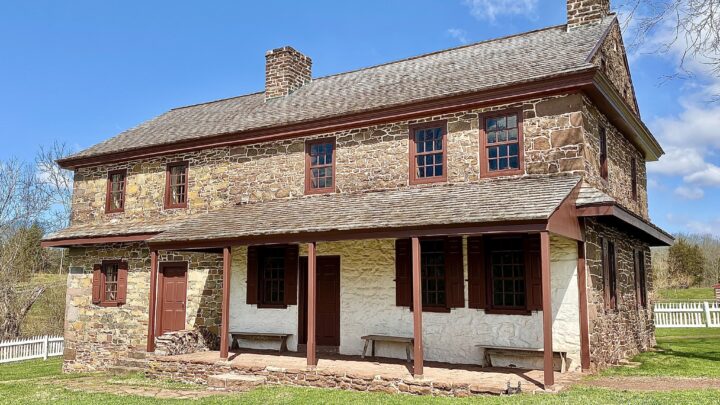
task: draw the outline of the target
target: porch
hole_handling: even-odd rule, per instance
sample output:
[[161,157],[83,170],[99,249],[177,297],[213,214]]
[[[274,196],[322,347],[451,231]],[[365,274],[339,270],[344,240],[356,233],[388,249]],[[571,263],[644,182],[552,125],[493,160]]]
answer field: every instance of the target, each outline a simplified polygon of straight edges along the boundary
[[[155,356],[151,358],[148,372],[152,377],[167,378],[192,383],[208,384],[222,389],[212,377],[228,373],[237,375],[263,378],[262,384],[274,384],[396,393],[400,392],[441,396],[463,396],[479,394],[501,394],[509,382],[514,388],[521,384],[523,392],[532,392],[543,389],[543,371],[512,368],[485,368],[473,365],[460,365],[435,362],[425,362],[423,378],[414,378],[412,371],[412,366],[399,359],[382,359],[382,362],[372,361],[355,356],[332,354],[323,354],[315,367],[307,367],[305,353],[288,353],[280,354],[254,350],[231,351],[227,360],[221,359],[218,351],[197,352],[190,354],[163,357]],[[554,390],[560,390],[580,378],[580,373],[556,373]]]

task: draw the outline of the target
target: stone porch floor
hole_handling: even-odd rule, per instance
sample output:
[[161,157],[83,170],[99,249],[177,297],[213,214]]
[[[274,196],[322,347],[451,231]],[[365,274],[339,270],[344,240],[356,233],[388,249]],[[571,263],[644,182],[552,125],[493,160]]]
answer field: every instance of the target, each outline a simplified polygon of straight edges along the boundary
[[[207,383],[208,376],[226,373],[266,376],[269,384],[280,384],[348,389],[363,391],[406,392],[420,394],[445,395],[499,394],[506,388],[508,380],[514,388],[521,381],[524,393],[542,390],[543,373],[539,370],[529,370],[509,368],[487,368],[471,365],[457,365],[434,362],[425,362],[425,374],[422,379],[415,379],[411,373],[411,363],[393,359],[362,359],[358,356],[350,356],[320,353],[317,368],[309,370],[303,353],[282,353],[244,350],[240,352],[231,352],[228,361],[221,360],[218,352],[212,351],[181,355],[152,358],[149,374],[189,382]],[[582,377],[580,373],[556,373],[554,390],[561,390]]]

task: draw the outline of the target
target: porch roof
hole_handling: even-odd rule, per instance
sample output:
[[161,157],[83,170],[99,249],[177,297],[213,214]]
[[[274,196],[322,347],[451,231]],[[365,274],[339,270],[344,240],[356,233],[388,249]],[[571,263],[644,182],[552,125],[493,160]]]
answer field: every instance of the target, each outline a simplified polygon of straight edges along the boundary
[[149,244],[170,245],[193,241],[213,247],[213,241],[235,241],[246,238],[253,241],[280,236],[293,239],[294,235],[304,234],[327,235],[334,232],[352,235],[365,231],[411,229],[504,223],[516,224],[547,221],[579,183],[580,178],[575,176],[542,176],[517,178],[481,180],[475,183],[453,184],[385,191],[320,195],[239,205],[209,213],[190,219],[148,240]]

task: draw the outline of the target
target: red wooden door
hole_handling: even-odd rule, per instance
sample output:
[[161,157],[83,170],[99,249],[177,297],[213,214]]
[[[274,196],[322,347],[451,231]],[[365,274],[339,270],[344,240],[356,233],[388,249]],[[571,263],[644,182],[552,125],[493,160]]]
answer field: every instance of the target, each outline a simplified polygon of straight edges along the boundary
[[158,336],[164,333],[174,331],[185,329],[186,311],[187,275],[187,263],[180,264],[161,264],[159,300],[160,302],[160,318],[158,324],[159,331]]
[[[340,346],[340,256],[317,256],[317,265],[316,344],[320,346]],[[302,257],[300,264],[300,322],[299,335],[301,344],[305,344],[307,339],[307,257]]]

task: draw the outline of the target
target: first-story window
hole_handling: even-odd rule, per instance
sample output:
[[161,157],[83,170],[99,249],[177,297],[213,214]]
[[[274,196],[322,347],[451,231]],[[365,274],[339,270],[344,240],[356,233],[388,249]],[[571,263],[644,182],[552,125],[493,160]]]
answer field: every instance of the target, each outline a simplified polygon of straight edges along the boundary
[[106,260],[99,264],[96,264],[93,269],[93,303],[102,306],[118,306],[124,304],[126,299],[128,266],[126,261],[116,260]]
[[120,212],[124,211],[126,178],[127,172],[125,169],[108,172],[106,200],[106,213],[112,213]]
[[500,239],[488,244],[488,257],[490,277],[491,297],[491,307],[495,309],[525,309],[527,304],[526,272],[525,255],[522,239]]
[[421,243],[421,257],[422,299],[423,307],[446,307],[446,283],[445,260],[445,248],[443,240],[423,240]]
[[260,303],[264,305],[285,305],[285,293],[284,289],[285,277],[285,250],[282,248],[269,248],[263,250],[260,263]]
[[493,115],[487,115],[481,119],[482,124],[481,143],[481,174],[485,176],[514,175],[522,173],[522,127],[521,110]]
[[605,309],[617,309],[617,292],[616,287],[617,281],[617,264],[615,243],[611,240],[600,238],[601,252],[601,263],[603,271],[603,289],[605,305]]
[[638,305],[644,309],[647,305],[647,291],[646,280],[645,257],[644,251],[638,249],[635,253],[635,276],[636,298]]
[[256,305],[260,308],[285,308],[289,305],[296,305],[298,296],[297,279],[299,268],[299,250],[298,245],[273,245],[269,246],[248,246],[247,257],[246,303]]
[[179,162],[177,163],[172,163],[167,165],[166,181],[165,208],[187,208],[188,178],[188,162]]
[[444,122],[437,122],[420,124],[411,126],[410,131],[410,184],[417,184],[443,181],[447,179],[447,164],[446,123]]

